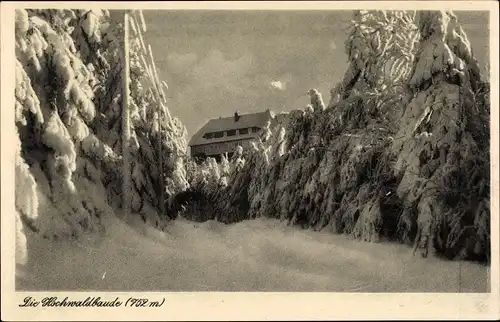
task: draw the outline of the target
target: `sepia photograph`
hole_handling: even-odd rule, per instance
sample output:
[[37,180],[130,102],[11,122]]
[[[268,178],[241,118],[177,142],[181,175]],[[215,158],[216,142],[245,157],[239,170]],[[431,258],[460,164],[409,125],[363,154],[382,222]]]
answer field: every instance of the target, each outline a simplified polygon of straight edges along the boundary
[[[2,53],[2,75],[10,64],[9,89],[2,93],[12,98],[2,109],[2,155],[9,144],[12,167],[2,161],[2,234],[8,229],[12,237],[13,292],[23,292],[24,306],[36,306],[36,292],[78,292],[93,297],[89,292],[199,292],[400,293],[498,294],[498,285],[492,285],[492,264],[498,272],[498,247],[498,209],[492,206],[492,190],[499,171],[493,172],[491,154],[492,122],[490,90],[498,92],[498,86],[490,83],[493,72],[491,65],[491,29],[499,27],[489,10],[410,9],[386,7],[321,9],[303,4],[301,9],[273,8],[237,8],[213,9],[193,3],[191,8],[144,9],[138,3],[122,8],[77,5],[55,6],[18,6],[12,10],[10,58]],[[87,306],[60,295],[41,302],[48,306]],[[96,306],[113,306],[112,297],[86,300]],[[14,190],[7,209],[5,189]],[[7,228],[3,217],[15,218]],[[150,301],[150,306],[160,306],[160,301]]]

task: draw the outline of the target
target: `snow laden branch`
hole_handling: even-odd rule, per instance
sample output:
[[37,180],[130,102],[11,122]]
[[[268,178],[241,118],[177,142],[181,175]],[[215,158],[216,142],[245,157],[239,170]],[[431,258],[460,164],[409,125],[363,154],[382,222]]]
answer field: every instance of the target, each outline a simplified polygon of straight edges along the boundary
[[[418,29],[415,23],[415,12],[399,11],[367,11],[363,10],[355,12],[345,45],[346,51],[350,64],[342,82],[332,89],[329,106],[333,106],[340,99],[345,99],[353,90],[371,95],[379,99],[380,95],[384,95],[393,88],[405,83],[411,74],[416,52],[416,45],[419,39]],[[363,81],[362,85],[359,80]]]

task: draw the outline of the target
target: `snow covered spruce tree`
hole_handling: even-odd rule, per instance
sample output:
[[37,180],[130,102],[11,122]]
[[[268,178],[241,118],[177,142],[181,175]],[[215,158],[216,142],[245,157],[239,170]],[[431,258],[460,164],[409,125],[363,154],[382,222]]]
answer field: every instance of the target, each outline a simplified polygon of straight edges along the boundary
[[396,192],[404,200],[405,208],[401,222],[403,231],[417,230],[415,249],[421,248],[424,256],[430,248],[451,258],[458,256],[483,259],[488,256],[490,250],[489,223],[490,219],[489,162],[489,85],[482,80],[478,63],[474,58],[468,39],[452,12],[420,12],[419,17],[420,43],[412,77],[408,85],[412,99],[402,112],[401,124],[391,149],[398,156],[395,171],[403,177]]
[[345,47],[350,64],[343,80],[332,89],[330,100],[326,109],[320,92],[313,89],[307,92],[311,100],[305,110],[291,111],[286,127],[265,130],[259,142],[231,162],[232,170],[223,185],[218,185],[200,170],[197,182],[204,182],[203,189],[196,182],[191,187],[202,196],[208,196],[209,203],[218,210],[205,218],[231,222],[263,216],[273,217],[316,230],[328,229],[335,233],[348,234],[365,241],[377,241],[382,237],[414,244],[426,256],[429,249],[452,258],[458,255],[484,260],[489,252],[489,130],[487,126],[489,113],[489,86],[481,80],[478,64],[473,58],[468,41],[455,16],[447,12],[358,11],[354,15]]
[[[16,99],[15,112],[19,142],[16,154],[16,202],[19,246],[23,243],[23,229],[38,232],[49,238],[77,237],[85,231],[103,229],[102,218],[119,211],[121,186],[121,143],[120,139],[121,93],[120,25],[111,19],[108,11],[80,10],[21,10],[16,10]],[[131,54],[132,65],[131,69],[132,135],[132,175],[134,184],[132,206],[133,212],[149,216],[158,224],[166,214],[157,214],[160,207],[157,200],[159,181],[164,178],[170,190],[184,189],[186,182],[184,166],[179,157],[186,151],[186,132],[181,123],[166,113],[159,119],[154,117],[159,106],[150,93],[142,90],[141,81],[145,71],[144,63],[140,62],[137,48],[139,40],[134,39]],[[158,142],[164,145],[166,160],[164,169],[158,169]],[[161,133],[154,127],[158,123],[163,124]],[[21,253],[26,251],[19,247]]]

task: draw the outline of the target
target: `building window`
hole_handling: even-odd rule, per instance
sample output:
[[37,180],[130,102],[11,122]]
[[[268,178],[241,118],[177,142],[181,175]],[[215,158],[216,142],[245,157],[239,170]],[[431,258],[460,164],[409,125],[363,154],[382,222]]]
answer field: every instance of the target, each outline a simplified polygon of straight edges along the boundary
[[238,131],[240,135],[248,134],[249,131],[248,128],[243,128],[245,129],[239,129]]
[[256,127],[252,127],[252,133],[256,133],[259,132],[260,128]]
[[235,136],[236,134],[236,130],[231,130],[227,131],[227,136]]
[[214,138],[214,133],[207,133],[203,135],[203,138],[207,139],[211,139]]
[[213,132],[214,138],[222,138],[224,136],[224,132],[222,131],[218,132]]

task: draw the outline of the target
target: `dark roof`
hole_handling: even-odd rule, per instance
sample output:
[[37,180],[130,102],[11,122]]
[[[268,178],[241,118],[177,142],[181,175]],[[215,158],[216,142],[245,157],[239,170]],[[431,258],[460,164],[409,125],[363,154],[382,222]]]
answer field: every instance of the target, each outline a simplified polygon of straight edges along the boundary
[[272,119],[272,115],[269,109],[263,112],[250,114],[239,114],[239,119],[235,122],[235,116],[213,119],[209,120],[203,127],[194,134],[189,143],[190,146],[200,145],[219,142],[225,142],[233,140],[237,140],[247,138],[253,138],[257,136],[257,133],[250,133],[246,135],[242,135],[233,137],[227,137],[208,139],[203,138],[203,134],[214,132],[232,130],[255,127],[263,128],[266,124],[266,122]]

